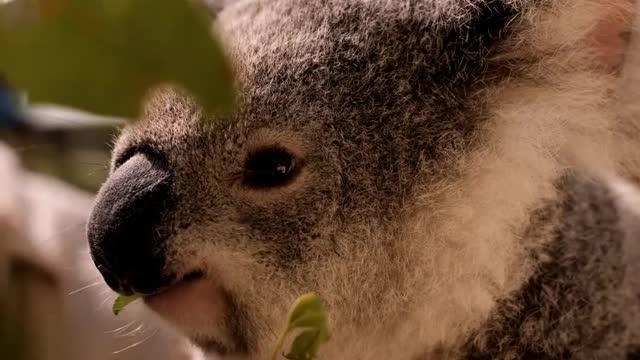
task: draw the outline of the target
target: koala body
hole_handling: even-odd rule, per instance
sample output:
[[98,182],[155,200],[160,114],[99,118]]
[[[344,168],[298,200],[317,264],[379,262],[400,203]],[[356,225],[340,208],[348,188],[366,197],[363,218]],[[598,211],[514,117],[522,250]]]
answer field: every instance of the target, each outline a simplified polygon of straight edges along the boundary
[[112,174],[101,190],[88,229],[93,258],[109,285],[120,293],[142,292],[148,305],[208,352],[232,359],[266,359],[286,318],[288,307],[301,294],[314,291],[324,300],[333,336],[319,354],[322,359],[630,359],[640,355],[640,287],[636,282],[638,245],[632,201],[635,170],[634,140],[627,130],[635,124],[618,116],[616,91],[622,39],[619,35],[628,29],[630,4],[603,0],[520,1],[248,0],[230,4],[219,13],[214,30],[224,39],[236,70],[241,107],[232,117],[211,119],[186,95],[170,87],[158,89],[147,101],[141,120],[123,131],[115,149]]

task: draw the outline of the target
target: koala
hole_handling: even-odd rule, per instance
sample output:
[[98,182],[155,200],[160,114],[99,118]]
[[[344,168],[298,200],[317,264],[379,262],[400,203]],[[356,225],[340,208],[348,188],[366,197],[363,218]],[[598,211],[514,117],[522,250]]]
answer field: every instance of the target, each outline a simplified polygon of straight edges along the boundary
[[640,249],[637,184],[640,180],[638,122],[631,116],[621,116],[618,87],[632,17],[632,3],[616,0],[244,0],[229,3],[217,13],[212,29],[223,42],[237,81],[239,109],[230,115],[210,115],[188,94],[176,87],[160,86],[146,98],[139,121],[123,129],[114,147],[111,173],[99,192],[87,229],[92,258],[108,285],[119,294],[141,293],[146,305],[210,356],[226,359],[267,359],[284,325],[289,307],[302,294],[312,292],[320,296],[328,312],[331,340],[320,349],[319,359],[640,359]]

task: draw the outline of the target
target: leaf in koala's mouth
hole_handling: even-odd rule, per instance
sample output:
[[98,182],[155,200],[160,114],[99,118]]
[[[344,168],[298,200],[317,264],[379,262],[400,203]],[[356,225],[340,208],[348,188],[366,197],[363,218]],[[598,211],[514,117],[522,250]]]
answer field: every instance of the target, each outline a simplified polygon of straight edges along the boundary
[[126,306],[141,297],[141,295],[135,294],[134,295],[128,296],[118,296],[115,300],[113,305],[112,308],[113,313],[117,316]]

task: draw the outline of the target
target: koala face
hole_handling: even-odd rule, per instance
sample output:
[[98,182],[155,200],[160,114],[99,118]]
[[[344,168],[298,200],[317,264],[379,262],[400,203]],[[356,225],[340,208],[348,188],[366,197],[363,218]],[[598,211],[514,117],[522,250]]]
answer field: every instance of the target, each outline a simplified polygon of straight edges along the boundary
[[[142,293],[147,304],[204,349],[234,358],[265,358],[286,318],[288,306],[302,293],[315,292],[325,301],[334,335],[324,353],[327,358],[415,358],[431,348],[455,341],[484,320],[500,297],[518,287],[531,269],[519,240],[529,221],[528,210],[553,193],[550,185],[563,167],[567,138],[607,137],[593,126],[607,119],[607,92],[613,82],[610,70],[602,65],[581,41],[591,39],[587,24],[599,22],[595,14],[605,6],[594,2],[577,9],[570,1],[557,5],[522,2],[388,1],[282,1],[240,1],[221,12],[215,28],[226,42],[236,70],[241,102],[240,111],[227,118],[209,118],[186,93],[167,87],[157,89],[148,100],[141,120],[123,131],[115,148],[111,175],[101,190],[87,230],[93,258],[109,286],[123,294]],[[583,17],[559,29],[555,19],[575,10]]]

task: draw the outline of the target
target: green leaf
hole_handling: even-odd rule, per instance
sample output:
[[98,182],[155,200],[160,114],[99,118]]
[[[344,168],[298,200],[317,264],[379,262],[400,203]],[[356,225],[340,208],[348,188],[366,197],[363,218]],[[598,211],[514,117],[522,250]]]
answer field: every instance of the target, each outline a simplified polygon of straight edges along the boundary
[[289,317],[288,326],[289,329],[302,326],[307,327],[316,327],[325,326],[326,322],[325,323],[324,309],[320,300],[315,294],[305,294],[296,300],[292,307]]
[[307,329],[299,334],[294,340],[290,352],[283,356],[290,360],[309,360],[314,358],[322,344],[328,340],[327,333],[317,329]]
[[212,35],[208,18],[203,14],[198,13],[189,0],[39,0],[40,16],[26,24],[0,24],[0,68],[16,86],[26,91],[31,101],[60,104],[102,114],[131,118],[139,115],[141,100],[151,87],[168,83],[179,86],[192,94],[208,112],[231,111],[234,98],[231,72],[223,53]]
[[139,296],[141,295],[133,294],[135,295],[127,296],[118,296],[115,300],[113,305],[112,308],[113,313],[117,316],[126,306],[141,297]]
[[309,311],[303,314],[295,320],[291,320],[290,325],[291,329],[296,328],[304,328],[308,327],[315,328],[321,328],[326,326],[326,321],[325,314],[322,312]]
[[285,339],[291,332],[298,329],[302,331],[293,339],[291,350],[284,357],[291,360],[305,360],[312,359],[316,356],[320,346],[328,341],[330,337],[324,308],[319,298],[313,294],[305,294],[296,300],[290,311],[288,322],[285,330],[278,341],[272,355],[272,360],[276,358]]

